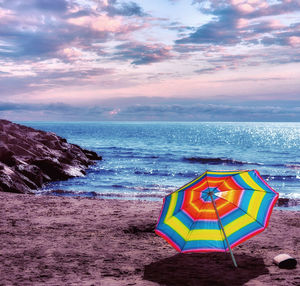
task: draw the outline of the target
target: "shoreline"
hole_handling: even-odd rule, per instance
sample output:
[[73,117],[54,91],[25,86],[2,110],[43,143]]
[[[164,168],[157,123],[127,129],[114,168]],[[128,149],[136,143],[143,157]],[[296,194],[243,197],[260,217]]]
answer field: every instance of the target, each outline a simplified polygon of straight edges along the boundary
[[[139,195],[130,197],[119,194],[109,195],[104,193],[90,192],[87,191],[75,192],[67,190],[55,189],[51,190],[47,190],[43,192],[37,192],[32,194],[38,196],[53,196],[71,198],[83,198],[101,200],[111,200],[138,201],[142,201],[158,203],[162,203],[164,197],[154,197]],[[300,211],[300,199],[291,198],[283,197],[279,197],[274,207],[275,210]]]
[[1,285],[123,285],[208,285],[297,285],[300,281],[300,272],[299,265],[293,270],[279,269],[271,260],[280,253],[287,253],[296,258],[299,264],[300,232],[300,211],[273,210],[268,228],[261,233],[233,249],[239,268],[234,270],[229,253],[204,253],[180,254],[161,238],[153,232],[161,209],[161,203],[137,200],[132,201],[109,199],[76,198],[6,193],[0,192],[0,211],[2,219],[0,223],[0,265]]

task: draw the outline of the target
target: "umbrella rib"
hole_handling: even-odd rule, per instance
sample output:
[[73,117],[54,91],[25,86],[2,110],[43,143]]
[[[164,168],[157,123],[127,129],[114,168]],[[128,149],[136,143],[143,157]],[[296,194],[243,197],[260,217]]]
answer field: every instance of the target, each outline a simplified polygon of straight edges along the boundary
[[[227,191],[223,191],[223,192],[236,191],[242,191],[242,190],[244,191],[244,190],[247,191],[264,192],[265,193],[274,194],[274,192],[271,192],[263,190],[258,190],[253,188],[249,189],[248,188],[244,188],[241,190],[232,189],[231,189]],[[214,191],[217,187],[213,189]],[[222,191],[219,191],[221,194],[222,192]]]
[[[211,192],[210,191],[209,195],[216,213],[218,220],[219,223],[225,239],[226,241],[227,246],[233,261],[235,267],[237,267],[237,265],[229,242],[222,223],[215,203]],[[226,247],[225,250],[226,252]],[[223,242],[224,244],[224,241]]]
[[250,215],[244,210],[240,207],[232,202],[225,199],[221,197],[218,197],[218,198],[230,203],[231,204],[235,206],[243,212],[248,216],[253,219],[253,220],[259,224],[263,227],[265,226],[263,225],[258,221]]
[[250,191],[263,192],[271,194],[274,194],[274,192],[262,190],[258,190],[253,188],[254,189],[248,189],[246,188],[243,190]]
[[[216,193],[220,193],[234,191],[247,191],[260,192],[272,194],[275,194],[272,192],[268,192],[263,190],[251,189],[245,188],[243,189],[239,189],[241,190],[235,189],[230,189],[226,191],[220,191],[215,193],[214,195],[218,196],[216,194]],[[215,190],[214,188],[213,190]]]
[[244,188],[243,190],[248,191],[262,192],[273,194],[275,194],[273,192],[269,192],[264,190],[258,190],[253,188],[253,189]]
[[[249,172],[249,170],[244,170],[246,171],[242,171],[234,175],[230,176],[224,180],[217,186],[213,189],[213,191],[220,187],[221,186],[226,183],[227,179],[228,181],[229,179],[241,174]],[[245,190],[253,190],[261,192],[274,193],[268,190],[266,191],[267,190],[262,191],[260,190],[252,189],[242,188]]]

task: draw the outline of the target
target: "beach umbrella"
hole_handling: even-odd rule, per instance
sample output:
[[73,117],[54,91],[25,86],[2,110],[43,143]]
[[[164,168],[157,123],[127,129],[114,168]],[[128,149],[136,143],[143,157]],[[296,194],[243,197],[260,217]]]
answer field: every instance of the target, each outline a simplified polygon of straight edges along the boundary
[[206,171],[200,176],[165,197],[160,215],[155,231],[159,235],[172,245],[176,250],[183,253],[190,252],[230,252],[235,267],[238,267],[231,249],[264,230],[267,226],[274,205],[278,197],[278,193],[271,188],[264,180],[256,170],[250,170],[242,171],[238,170],[236,171]]

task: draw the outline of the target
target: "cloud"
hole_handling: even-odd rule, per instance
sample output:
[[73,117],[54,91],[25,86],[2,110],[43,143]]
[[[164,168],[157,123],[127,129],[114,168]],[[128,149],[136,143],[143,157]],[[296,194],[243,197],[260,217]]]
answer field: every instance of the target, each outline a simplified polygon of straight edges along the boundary
[[[85,5],[81,6],[79,2],[63,0],[35,0],[21,1],[14,0],[8,1],[0,2],[0,57],[12,60],[29,60],[36,61],[55,58],[65,61],[66,59],[63,55],[64,49],[70,49],[74,48],[88,52],[95,52],[99,56],[104,54],[96,48],[99,43],[105,43],[112,40],[118,40],[135,31],[144,28],[146,24],[133,21],[125,22],[122,16],[138,15],[142,16],[144,15],[140,7],[133,2],[123,3],[120,4],[116,1],[111,1],[109,5],[98,10],[90,6]],[[119,17],[112,17],[113,14]]]
[[178,32],[178,33],[182,33],[188,31],[194,30],[194,27],[186,25],[183,24],[177,21],[169,23],[168,23],[166,27],[166,28],[170,30],[174,30]]
[[270,45],[270,43],[280,45],[287,44],[291,45],[293,41],[286,40],[284,36],[287,32],[292,36],[299,31],[294,24],[286,27],[273,19],[265,20],[261,17],[281,15],[290,13],[300,11],[300,1],[282,1],[278,4],[274,4],[270,5],[267,1],[254,1],[250,0],[240,1],[234,0],[232,1],[193,1],[199,5],[199,10],[207,14],[213,15],[213,19],[209,22],[199,27],[187,36],[181,38],[176,41],[177,44],[203,44],[231,46],[239,44],[250,45],[254,43],[260,43],[264,45]]
[[36,15],[26,18],[26,15],[21,19],[17,16],[4,17],[0,19],[0,39],[4,44],[5,48],[0,49],[0,56],[10,59],[22,59],[26,60],[31,59],[35,61],[39,59],[59,58],[59,52],[65,48],[73,45],[82,48],[89,49],[96,38],[98,42],[105,42],[109,36],[109,32],[105,31],[97,31],[89,27],[80,26],[65,22],[61,19],[52,20],[49,18],[44,21]]
[[205,60],[205,66],[209,65],[209,67],[205,67],[195,70],[195,73],[201,74],[205,74],[214,73],[218,71],[225,70],[233,70],[237,69],[243,65],[250,65],[250,64],[249,60],[248,62],[249,56],[245,54],[235,55],[230,55],[222,54],[219,56],[214,56],[210,57]]
[[195,69],[195,73],[202,74],[213,73],[222,69],[225,69],[221,66],[216,66],[214,67],[208,68],[204,68],[196,70]]
[[118,50],[114,55],[114,59],[122,60],[126,61],[130,60],[132,64],[137,65],[144,65],[164,61],[168,59],[172,58],[171,47],[161,44],[144,44],[136,42],[130,42],[117,46],[116,49]]
[[300,23],[296,23],[292,25],[287,29],[282,29],[280,32],[279,30],[276,34],[276,38],[274,35],[268,36],[264,36],[260,42],[266,46],[273,45],[285,46],[289,46],[293,48],[299,48],[300,46]]
[[[182,59],[185,54],[187,59],[194,58],[197,54],[201,67],[194,71],[199,74],[211,74],[223,70],[236,70],[242,67],[249,66],[261,66],[267,64],[281,64],[294,63],[299,61],[300,36],[300,23],[296,22],[300,9],[300,1],[276,1],[276,2],[245,0],[200,1],[195,0],[194,3],[199,10],[203,13],[211,16],[210,20],[189,33],[177,39],[173,48],[174,51],[180,53]],[[287,21],[283,18],[277,18],[278,15],[284,16],[287,20],[290,15],[294,16],[295,20]],[[237,51],[246,51],[247,51],[240,54]]]
[[176,39],[176,43],[181,44],[192,43],[203,44],[226,45],[233,45],[238,43],[241,41],[239,35],[236,31],[235,23],[232,18],[231,20],[223,19],[219,19],[221,20],[211,22],[200,27],[194,32],[187,37],[177,40]]
[[297,0],[283,0],[278,3],[276,3],[272,5],[268,5],[268,1],[262,1],[262,3],[257,2],[257,4],[252,6],[253,10],[247,15],[248,17],[253,18],[265,16],[273,16],[291,13],[296,11],[300,11],[300,2]]
[[285,14],[294,12],[300,10],[300,2],[297,0],[284,0],[274,1],[262,0],[258,1],[254,0],[193,0],[193,3],[198,5],[199,10],[205,13],[217,15],[223,15],[242,16],[245,18],[256,18],[266,16],[273,16]]
[[[61,95],[66,101],[73,100],[77,102],[84,96],[95,99],[107,96],[151,95],[160,92],[169,96],[198,96],[199,89],[202,97],[215,96],[222,90],[229,90],[235,95],[246,96],[257,87],[255,94],[271,97],[272,92],[279,97],[277,87],[288,88],[287,93],[294,97],[297,89],[297,65],[300,61],[299,49],[300,45],[299,1],[214,0],[210,1],[183,1],[164,1],[162,6],[158,7],[153,1],[121,0],[32,0],[25,1],[15,0],[0,0],[0,92],[2,100],[17,100],[23,96],[29,102],[33,100],[49,101]],[[246,78],[254,75],[261,76],[277,77],[283,72],[290,78],[289,82],[273,85],[261,84],[261,88],[253,82],[247,80],[247,88],[237,81],[231,84],[215,84],[219,79]],[[121,106],[113,106],[117,117],[125,111]],[[218,72],[219,78],[211,75]],[[280,65],[290,64],[285,67]]]
[[16,94],[23,93],[29,93],[51,89],[56,88],[63,86],[66,88],[68,87],[81,86],[93,84],[96,82],[100,83],[105,80],[102,77],[113,74],[114,70],[113,69],[93,68],[88,69],[62,70],[58,69],[49,71],[43,71],[36,74],[24,75],[15,76],[7,73],[0,73],[0,93],[2,94],[2,98],[12,96]]
[[25,12],[29,11],[38,10],[45,12],[65,13],[70,5],[70,2],[66,0],[30,0],[23,1],[15,0],[10,0],[8,1],[4,1],[0,2],[0,7],[16,11]]
[[148,16],[148,14],[144,12],[142,8],[136,3],[131,1],[131,2],[120,2],[116,0],[109,0],[111,1],[107,1],[107,5],[102,5],[102,9],[107,12],[109,16],[114,16],[118,15],[123,16],[134,16],[143,17]]
[[42,119],[51,120],[97,120],[103,116],[108,115],[111,110],[104,107],[96,106],[76,106],[58,102],[59,103],[41,104],[12,103],[0,102],[0,118],[6,118],[10,120],[28,120],[29,117],[31,121],[32,120],[38,120]]

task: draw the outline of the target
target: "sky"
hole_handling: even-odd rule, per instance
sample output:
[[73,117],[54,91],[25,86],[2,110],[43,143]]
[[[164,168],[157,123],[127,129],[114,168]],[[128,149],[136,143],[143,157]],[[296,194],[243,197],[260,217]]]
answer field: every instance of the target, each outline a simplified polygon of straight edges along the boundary
[[0,118],[16,121],[78,121],[131,120],[148,121],[300,121],[300,0],[157,0],[135,0],[131,1],[109,0],[0,0]]

